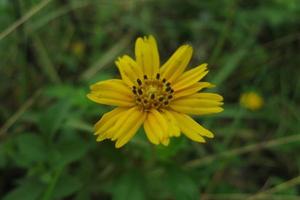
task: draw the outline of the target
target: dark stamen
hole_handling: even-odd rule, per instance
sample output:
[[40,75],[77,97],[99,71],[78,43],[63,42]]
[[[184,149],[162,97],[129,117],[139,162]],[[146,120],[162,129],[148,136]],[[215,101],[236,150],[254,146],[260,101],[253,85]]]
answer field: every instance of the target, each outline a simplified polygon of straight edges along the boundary
[[160,96],[159,101],[163,101],[163,99],[165,98],[161,97]]
[[166,89],[167,92],[171,90],[170,86],[169,88],[168,86]]
[[158,106],[158,103],[156,102],[152,105],[157,106]]
[[137,94],[137,93],[136,89],[134,89],[131,91],[135,94]]
[[166,81],[165,77],[162,81],[164,84]]
[[170,99],[174,96],[170,95],[169,94],[168,99]]
[[138,89],[138,94],[141,95],[143,94],[143,91],[140,89]]
[[145,80],[148,79],[147,75],[144,75],[144,78]]
[[142,85],[142,81],[139,79],[137,79],[137,83],[140,85]]
[[165,100],[164,105],[167,105],[168,103],[168,101],[166,101]]
[[133,86],[133,89],[136,89],[136,86]]
[[166,85],[167,87],[171,85],[171,83],[169,81]]
[[172,89],[169,91],[172,93],[175,91]]
[[153,94],[151,94],[151,99],[154,99],[155,97],[155,95]]
[[156,79],[159,80],[160,78],[160,74],[158,72],[156,75]]
[[142,100],[140,98],[136,98],[138,99],[136,100],[140,102]]
[[145,99],[144,102],[146,104],[149,102]]

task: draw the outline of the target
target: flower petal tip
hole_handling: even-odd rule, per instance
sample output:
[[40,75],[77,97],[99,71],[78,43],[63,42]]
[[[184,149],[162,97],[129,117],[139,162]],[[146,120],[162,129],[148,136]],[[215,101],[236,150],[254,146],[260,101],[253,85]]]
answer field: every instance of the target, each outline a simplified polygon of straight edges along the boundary
[[115,148],[118,149],[124,146],[126,144],[121,144],[117,142],[115,144]]

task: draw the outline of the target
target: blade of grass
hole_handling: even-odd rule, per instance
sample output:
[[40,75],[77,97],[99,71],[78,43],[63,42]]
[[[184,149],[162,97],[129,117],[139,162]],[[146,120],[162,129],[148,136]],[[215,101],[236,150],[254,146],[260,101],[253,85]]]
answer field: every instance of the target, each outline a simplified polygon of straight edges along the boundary
[[227,158],[240,155],[243,154],[254,151],[258,151],[264,149],[271,148],[282,145],[294,142],[296,142],[300,141],[300,134],[296,134],[289,136],[275,139],[254,144],[251,144],[243,147],[230,150],[222,152],[223,153],[216,154],[202,158],[193,160],[186,163],[185,166],[187,168],[192,168],[199,167],[212,162],[218,159]]
[[132,33],[129,33],[120,40],[99,59],[88,69],[84,72],[80,78],[83,80],[87,80],[91,78],[98,72],[113,61],[124,48],[129,45],[130,40],[131,42]]
[[39,63],[39,65],[44,73],[48,78],[51,82],[56,83],[60,83],[61,81],[56,70],[54,65],[49,57],[48,52],[47,52],[45,47],[40,38],[37,34],[33,33],[30,34],[32,34],[33,42],[37,56],[36,56]]
[[228,59],[228,61],[219,71],[212,80],[211,82],[217,85],[219,85],[223,83],[234,71],[238,66],[243,57],[245,56],[248,50],[249,49],[245,48],[244,49],[232,55],[230,59]]
[[[233,193],[227,194],[229,193],[210,193],[205,195],[206,199],[221,200],[229,200],[227,199],[234,200],[243,200],[250,196],[251,196],[251,194],[243,193]],[[299,200],[300,196],[296,195],[273,195],[269,194],[269,195],[264,196],[264,198],[259,199],[262,200],[268,200],[266,199],[273,200]]]
[[224,45],[228,35],[229,35],[230,29],[232,25],[233,20],[236,10],[236,2],[234,1],[232,1],[230,6],[229,7],[227,12],[229,13],[226,20],[222,31],[218,39],[211,55],[208,63],[213,64],[220,54]]
[[2,32],[0,34],[0,41],[6,37],[8,35],[18,28],[19,26],[23,24],[27,21],[33,16],[41,10],[51,2],[53,0],[46,0],[42,1],[31,9],[24,15],[18,20],[15,22],[10,26]]
[[52,12],[41,18],[36,20],[32,25],[31,27],[33,32],[36,31],[50,22],[74,10],[78,9],[83,8],[92,4],[93,3],[89,1],[85,1],[83,2],[75,2],[66,6],[61,7],[57,9]]
[[27,110],[32,106],[36,99],[40,96],[41,92],[41,89],[40,89],[36,91],[33,96],[28,99],[19,109],[19,110],[8,119],[1,128],[0,131],[0,138],[4,136],[8,129],[23,115],[26,111]]
[[267,190],[261,192],[255,195],[248,198],[248,200],[263,199],[267,196],[273,193],[284,190],[285,189],[289,189],[287,188],[293,187],[300,184],[300,176],[298,176],[296,177],[291,179],[287,181],[277,185]]

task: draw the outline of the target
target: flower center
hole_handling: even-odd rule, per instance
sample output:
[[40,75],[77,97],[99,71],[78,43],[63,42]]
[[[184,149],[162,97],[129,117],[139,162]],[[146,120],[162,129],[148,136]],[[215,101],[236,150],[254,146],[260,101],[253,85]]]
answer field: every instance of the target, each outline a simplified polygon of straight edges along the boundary
[[153,108],[158,109],[162,108],[167,107],[169,103],[172,99],[174,90],[171,88],[171,84],[164,79],[160,80],[160,75],[161,74],[157,73],[155,79],[148,79],[147,75],[144,75],[144,80],[142,81],[141,79],[137,79],[137,85],[132,86],[132,91],[135,96],[136,102],[137,105],[141,107],[144,111],[148,111]]

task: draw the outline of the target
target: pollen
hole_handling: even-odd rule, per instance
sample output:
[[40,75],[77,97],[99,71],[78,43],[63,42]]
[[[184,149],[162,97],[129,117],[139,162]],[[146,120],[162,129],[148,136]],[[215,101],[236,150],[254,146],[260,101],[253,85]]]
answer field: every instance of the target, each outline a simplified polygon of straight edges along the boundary
[[149,111],[153,108],[158,109],[164,108],[168,106],[170,101],[174,98],[172,94],[174,91],[171,86],[171,83],[166,81],[166,79],[160,79],[160,75],[158,72],[155,77],[155,78],[151,79],[146,75],[144,75],[143,80],[139,79],[136,80],[136,85],[132,85],[132,93],[134,94],[135,98],[136,104],[140,107],[145,111]]

